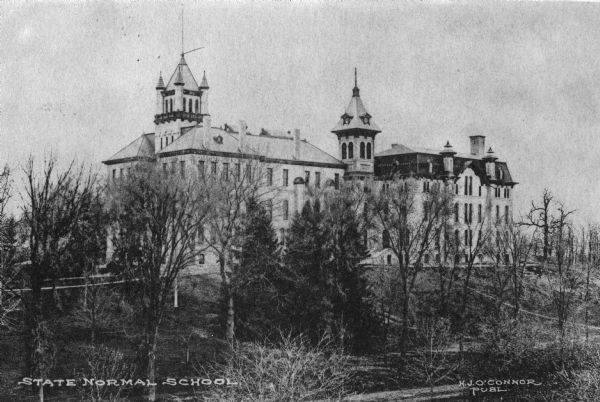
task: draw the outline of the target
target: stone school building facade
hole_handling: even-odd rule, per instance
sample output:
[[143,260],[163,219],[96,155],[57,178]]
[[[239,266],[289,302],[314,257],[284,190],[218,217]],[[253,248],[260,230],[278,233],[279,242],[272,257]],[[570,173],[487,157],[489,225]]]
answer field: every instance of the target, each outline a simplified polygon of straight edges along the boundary
[[[337,188],[342,180],[361,180],[383,185],[394,177],[417,179],[423,192],[427,192],[431,185],[452,181],[455,189],[455,228],[457,235],[464,237],[462,244],[473,242],[472,223],[485,221],[498,226],[511,222],[514,182],[506,163],[497,157],[491,147],[486,149],[485,135],[470,136],[470,153],[457,153],[449,143],[438,149],[414,148],[399,143],[375,155],[375,138],[382,131],[366,108],[361,98],[356,78],[349,103],[330,133],[338,138],[338,149],[333,155],[303,139],[299,130],[279,131],[261,129],[260,133],[251,133],[244,122],[213,126],[208,104],[210,87],[205,72],[199,84],[183,56],[167,82],[160,75],[156,87],[156,109],[154,117],[155,132],[142,134],[103,162],[107,169],[109,181],[124,177],[133,166],[141,161],[153,163],[159,169],[183,173],[187,169],[196,169],[208,174],[218,174],[222,177],[235,176],[242,168],[249,152],[257,153],[267,173],[265,185],[272,187],[277,198],[274,202],[273,225],[283,244],[294,214],[302,208],[310,188],[334,184]],[[385,236],[381,236],[379,241],[371,244],[370,264],[394,265],[396,261],[385,240]],[[194,273],[217,272],[217,259],[209,252],[199,257]],[[431,263],[441,256],[432,251]]]

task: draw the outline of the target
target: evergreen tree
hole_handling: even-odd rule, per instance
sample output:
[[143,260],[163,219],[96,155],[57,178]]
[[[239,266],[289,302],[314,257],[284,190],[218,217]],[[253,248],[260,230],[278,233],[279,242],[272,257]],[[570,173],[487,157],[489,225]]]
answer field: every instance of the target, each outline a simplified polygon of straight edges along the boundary
[[368,301],[369,297],[365,274],[366,268],[360,263],[369,256],[364,239],[364,223],[361,219],[361,204],[354,195],[354,189],[349,188],[325,195],[323,209],[318,199],[313,204],[307,202],[301,213],[294,218],[290,232],[289,244],[286,256],[286,265],[297,274],[297,283],[294,289],[294,306],[291,308],[298,331],[309,332],[311,339],[316,340],[324,334],[331,336],[342,344],[356,350],[368,345],[370,339],[377,327],[377,321]]
[[243,339],[253,339],[277,335],[277,331],[287,327],[285,306],[289,305],[285,298],[292,283],[281,264],[280,251],[280,246],[271,222],[271,218],[265,209],[256,199],[252,198],[248,201],[241,227],[241,234],[236,253],[237,262],[234,267],[231,281],[236,309],[236,336]]

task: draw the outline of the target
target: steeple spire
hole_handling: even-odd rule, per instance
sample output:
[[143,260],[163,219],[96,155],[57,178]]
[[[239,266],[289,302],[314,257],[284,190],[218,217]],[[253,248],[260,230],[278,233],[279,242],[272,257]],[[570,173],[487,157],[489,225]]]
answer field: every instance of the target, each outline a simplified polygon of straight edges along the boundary
[[353,90],[353,97],[359,97],[359,89],[357,85],[357,69],[355,66],[354,71],[354,85],[355,83]]

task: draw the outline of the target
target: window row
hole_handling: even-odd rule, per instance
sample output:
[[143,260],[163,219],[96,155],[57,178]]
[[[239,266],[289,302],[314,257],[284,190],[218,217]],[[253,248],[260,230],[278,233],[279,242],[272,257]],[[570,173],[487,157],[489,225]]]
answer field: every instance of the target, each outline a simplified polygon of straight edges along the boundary
[[[190,112],[199,113],[199,100],[187,99],[184,96],[182,107],[184,112]],[[163,113],[173,112],[173,99],[164,99]]]
[[[372,144],[369,142],[365,144],[365,142],[361,142],[359,146],[359,159],[372,159]],[[347,144],[345,143],[342,144],[342,159],[354,159],[354,144],[351,142]]]
[[[160,138],[160,147],[161,151],[164,147],[166,147],[171,143],[174,141],[174,135],[171,135],[169,138],[168,134],[167,136],[163,137]],[[169,140],[170,139],[170,142]]]
[[[494,192],[494,196],[497,198],[510,198],[510,188],[506,187],[504,188],[500,187],[496,187]],[[501,195],[502,193],[502,197]]]

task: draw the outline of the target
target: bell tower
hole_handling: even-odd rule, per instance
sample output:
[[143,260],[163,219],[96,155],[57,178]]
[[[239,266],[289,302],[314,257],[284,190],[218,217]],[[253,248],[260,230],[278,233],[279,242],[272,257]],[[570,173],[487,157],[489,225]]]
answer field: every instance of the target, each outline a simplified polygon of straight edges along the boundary
[[165,85],[161,74],[156,88],[157,94],[157,109],[154,117],[155,129],[155,139],[156,149],[160,150],[166,147],[179,137],[183,128],[194,126],[202,122],[204,117],[208,115],[208,94],[209,88],[205,72],[200,86],[196,81],[182,53],[180,61],[166,85]]
[[352,97],[344,113],[337,124],[331,131],[338,136],[339,157],[347,166],[345,174],[345,178],[351,180],[362,180],[374,177],[374,161],[375,137],[381,130],[372,119],[372,117],[367,111],[360,97],[360,91],[357,85],[357,71],[355,67],[354,76],[354,87],[352,91]]

